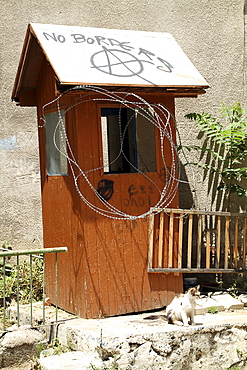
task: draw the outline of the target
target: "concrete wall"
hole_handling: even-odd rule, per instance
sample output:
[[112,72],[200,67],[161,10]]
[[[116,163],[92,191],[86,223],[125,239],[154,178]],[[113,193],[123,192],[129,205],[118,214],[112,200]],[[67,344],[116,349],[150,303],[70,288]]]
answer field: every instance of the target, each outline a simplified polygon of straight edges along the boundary
[[[26,248],[41,247],[42,241],[40,191],[36,112],[35,108],[19,108],[11,100],[11,94],[17,68],[27,26],[31,22],[60,24],[164,32],[171,33],[200,72],[207,80],[211,87],[207,94],[196,99],[179,99],[176,104],[178,125],[184,143],[195,139],[196,135],[193,125],[184,120],[183,115],[191,111],[209,111],[215,114],[221,101],[230,104],[238,101],[245,102],[246,91],[245,60],[245,29],[244,0],[170,0],[155,1],[151,0],[127,0],[123,2],[112,0],[76,0],[68,2],[55,0],[51,1],[23,0],[0,0],[1,13],[0,20],[0,137],[0,244],[6,241],[16,248]],[[198,206],[204,208],[207,201],[206,185],[202,185],[202,175],[199,171],[188,172],[189,182],[194,181],[197,190]],[[181,189],[184,195],[182,205],[188,205],[191,196],[190,189]]]

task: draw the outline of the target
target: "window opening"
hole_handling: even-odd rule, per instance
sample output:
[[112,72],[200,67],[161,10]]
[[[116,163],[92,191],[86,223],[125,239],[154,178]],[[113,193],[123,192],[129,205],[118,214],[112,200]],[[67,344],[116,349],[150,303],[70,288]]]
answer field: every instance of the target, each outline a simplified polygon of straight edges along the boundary
[[67,158],[66,143],[65,126],[65,122],[64,111],[60,109],[60,112],[45,113],[46,142],[46,160],[47,172],[49,176],[56,175],[60,175],[64,176],[68,174]]
[[104,173],[124,173],[147,172],[156,172],[155,147],[155,140],[153,118],[154,112],[149,109],[125,108],[120,108],[111,107],[107,108],[101,108],[101,121],[102,139],[103,155]]

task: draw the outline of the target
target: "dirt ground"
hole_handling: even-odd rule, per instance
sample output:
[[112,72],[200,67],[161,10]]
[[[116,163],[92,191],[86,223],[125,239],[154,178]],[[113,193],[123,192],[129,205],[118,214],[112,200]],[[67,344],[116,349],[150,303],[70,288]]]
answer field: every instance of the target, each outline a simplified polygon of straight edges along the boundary
[[17,363],[9,367],[6,367],[0,369],[2,370],[38,370],[38,366],[36,361],[35,360],[31,360],[23,363]]

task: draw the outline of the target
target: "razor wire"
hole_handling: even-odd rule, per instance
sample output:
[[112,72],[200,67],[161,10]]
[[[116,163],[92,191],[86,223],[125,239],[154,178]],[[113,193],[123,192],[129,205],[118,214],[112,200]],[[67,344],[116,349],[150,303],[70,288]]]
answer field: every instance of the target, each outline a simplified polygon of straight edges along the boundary
[[[110,218],[123,220],[128,219],[132,220],[146,217],[153,213],[154,209],[161,209],[169,206],[177,194],[179,182],[186,182],[179,179],[180,173],[180,165],[178,159],[176,140],[176,128],[171,122],[171,118],[175,124],[175,120],[170,111],[163,105],[159,103],[154,104],[148,102],[143,98],[136,94],[131,92],[112,92],[100,87],[85,85],[81,85],[68,89],[61,94],[56,98],[49,102],[42,107],[42,115],[41,120],[44,123],[38,127],[45,127],[46,123],[45,112],[48,107],[55,103],[58,114],[58,121],[55,128],[53,136],[53,142],[56,149],[61,155],[66,157],[72,174],[76,191],[83,202],[94,211],[102,215]],[[71,110],[79,105],[92,101],[103,103],[111,103],[118,104],[120,108],[128,108],[135,110],[152,124],[159,130],[159,139],[162,161],[167,180],[162,189],[145,173],[133,164],[126,155],[123,150],[123,142],[130,120],[129,119],[122,133],[120,129],[120,150],[117,157],[111,163],[115,161],[122,154],[125,159],[136,173],[142,174],[157,190],[159,194],[159,200],[147,212],[137,215],[132,215],[122,211],[106,200],[99,193],[90,180],[88,176],[90,172],[104,170],[104,165],[88,170],[83,170],[76,159],[66,132],[66,127],[63,117]],[[82,193],[79,184],[80,176],[84,179],[93,193],[103,206],[98,207],[87,199],[86,195]],[[60,100],[66,94],[83,91],[63,112],[60,106]],[[169,141],[169,148],[171,155],[171,166],[167,167],[165,155],[165,140]],[[61,148],[56,141],[56,136],[58,129],[60,138]],[[121,124],[119,116],[119,125]],[[87,94],[83,94],[86,90]],[[180,139],[178,134],[177,139]]]

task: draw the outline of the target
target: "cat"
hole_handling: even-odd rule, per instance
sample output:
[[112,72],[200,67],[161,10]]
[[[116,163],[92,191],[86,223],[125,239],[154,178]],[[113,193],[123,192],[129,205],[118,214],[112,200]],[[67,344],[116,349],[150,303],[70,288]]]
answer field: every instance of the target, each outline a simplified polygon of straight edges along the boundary
[[196,304],[196,299],[200,297],[200,291],[199,293],[200,285],[189,289],[186,294],[181,294],[175,297],[171,303],[166,307],[166,314],[168,321],[168,323],[173,324],[188,326],[190,322],[190,325],[195,325],[194,317],[194,313]]

